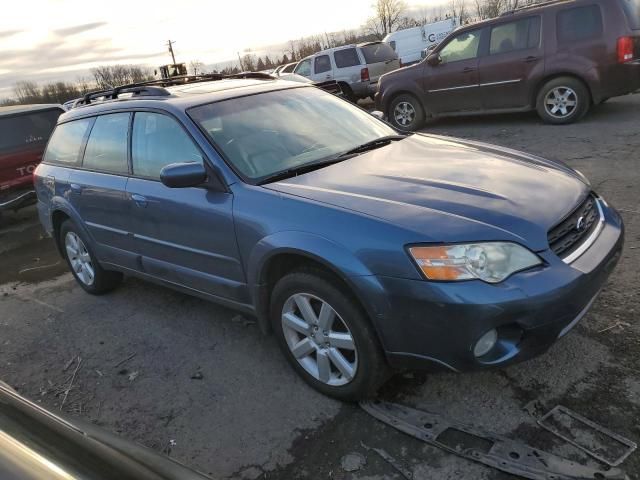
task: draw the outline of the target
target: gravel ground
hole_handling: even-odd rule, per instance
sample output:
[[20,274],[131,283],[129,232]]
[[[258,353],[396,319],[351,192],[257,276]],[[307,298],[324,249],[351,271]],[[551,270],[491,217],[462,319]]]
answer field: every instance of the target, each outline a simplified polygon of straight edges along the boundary
[[[42,237],[32,208],[4,216],[0,237],[0,378],[49,409],[84,418],[145,445],[162,451],[173,440],[172,456],[216,478],[318,478],[363,479],[401,478],[390,465],[360,444],[384,449],[412,471],[415,479],[507,479],[513,477],[445,453],[403,435],[370,418],[356,406],[341,404],[311,391],[286,364],[272,337],[262,337],[254,323],[231,310],[132,279],[108,296],[91,297],[78,288],[55,251],[51,240]],[[535,419],[524,407],[534,401],[542,412],[560,403],[637,442],[640,438],[640,327],[636,321],[640,281],[640,95],[612,100],[594,110],[582,123],[565,127],[543,126],[534,115],[511,115],[449,120],[430,125],[424,131],[487,141],[566,162],[589,176],[596,190],[620,210],[626,223],[626,245],[620,264],[589,314],[572,333],[540,358],[502,370],[469,374],[425,374],[418,371],[395,376],[383,390],[380,397],[440,413],[586,463],[591,461],[536,426]],[[363,454],[367,463],[355,472],[345,472],[340,460],[350,452]],[[632,479],[640,479],[640,454],[634,454],[622,465]],[[81,358],[77,378],[63,406],[62,402],[69,374]]]

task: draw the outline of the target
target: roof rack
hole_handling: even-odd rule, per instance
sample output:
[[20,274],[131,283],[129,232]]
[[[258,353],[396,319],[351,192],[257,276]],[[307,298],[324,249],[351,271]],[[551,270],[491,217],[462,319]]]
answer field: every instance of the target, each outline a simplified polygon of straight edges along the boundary
[[114,100],[118,98],[120,94],[132,94],[133,97],[150,96],[168,96],[172,94],[164,87],[183,85],[191,83],[215,81],[227,79],[249,79],[272,80],[277,78],[268,74],[260,72],[242,72],[230,75],[216,74],[190,75],[179,76],[136,83],[128,84],[108,89],[93,91],[86,94],[74,102],[71,108],[75,108],[82,105],[88,105],[93,101],[101,99],[101,101]]
[[548,0],[538,3],[534,3],[527,5],[522,6],[515,9],[504,12],[499,16],[505,16],[512,15],[519,12],[527,10],[546,6],[569,1],[571,0]]

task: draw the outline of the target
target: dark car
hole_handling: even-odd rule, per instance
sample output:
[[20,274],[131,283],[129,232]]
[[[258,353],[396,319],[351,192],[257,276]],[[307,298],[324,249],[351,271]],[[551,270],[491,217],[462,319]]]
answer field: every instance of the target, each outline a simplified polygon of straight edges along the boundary
[[0,479],[7,480],[196,480],[210,480],[209,478],[190,469],[163,455],[137,444],[127,441],[92,424],[55,415],[21,396],[7,385],[0,381]]
[[36,198],[33,186],[33,172],[41,160],[46,144],[59,116],[64,110],[58,105],[21,105],[17,106],[0,107],[0,213],[4,210],[16,210],[29,204],[33,204]]
[[640,89],[640,0],[561,0],[537,6],[522,8],[493,19],[461,28],[452,33],[423,61],[417,65],[384,75],[381,79],[376,97],[377,108],[385,113],[392,124],[403,130],[419,129],[426,118],[485,113],[536,111],[545,122],[553,124],[567,124],[578,120],[587,113],[591,105]]
[[623,242],[623,221],[595,191],[581,174],[564,165],[500,147],[432,135],[402,135],[362,109],[313,86],[265,78],[261,79],[230,79],[168,87],[142,85],[94,95],[109,98],[72,109],[61,117],[36,174],[39,214],[46,231],[53,235],[80,286],[90,293],[102,293],[114,288],[125,274],[141,277],[255,315],[263,331],[274,331],[288,360],[305,380],[320,391],[344,400],[369,396],[386,378],[387,367],[439,367],[455,371],[501,366],[540,354],[575,325],[591,305],[619,258]]

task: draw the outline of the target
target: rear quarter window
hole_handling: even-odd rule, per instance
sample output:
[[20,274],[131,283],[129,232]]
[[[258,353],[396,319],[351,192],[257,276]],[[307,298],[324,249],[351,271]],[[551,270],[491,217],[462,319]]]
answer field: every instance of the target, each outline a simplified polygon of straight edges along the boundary
[[390,45],[386,43],[377,43],[373,44],[360,47],[365,59],[367,64],[372,64],[384,62],[391,60],[397,59],[397,55]]
[[345,68],[358,65],[360,64],[360,60],[358,56],[357,52],[355,48],[347,48],[349,49],[339,50],[334,52],[334,58],[337,68]]
[[62,112],[59,110],[50,110],[48,111],[36,112],[14,116],[12,117],[0,118],[0,152],[4,153],[39,147],[43,148],[55,127],[58,118]]
[[70,165],[75,165],[79,162],[82,148],[94,119],[88,118],[65,123],[60,125],[54,130],[46,150],[43,161],[47,163],[56,163]]
[[603,32],[603,25],[602,14],[599,5],[588,5],[590,6],[578,7],[565,10],[559,12],[557,18],[557,36],[559,44],[564,44],[601,37]]
[[640,0],[620,0],[628,20],[630,28],[634,30],[640,30]]

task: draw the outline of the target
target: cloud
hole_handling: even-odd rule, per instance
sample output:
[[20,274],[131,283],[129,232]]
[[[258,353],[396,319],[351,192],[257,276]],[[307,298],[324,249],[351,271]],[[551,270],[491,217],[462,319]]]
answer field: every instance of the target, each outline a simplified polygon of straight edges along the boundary
[[107,25],[107,22],[94,22],[90,23],[87,23],[55,30],[52,32],[55,34],[64,37],[74,35],[88,31],[94,30],[103,26]]
[[4,31],[0,31],[0,39],[2,38],[6,38],[17,34],[22,32],[22,30],[8,30]]

